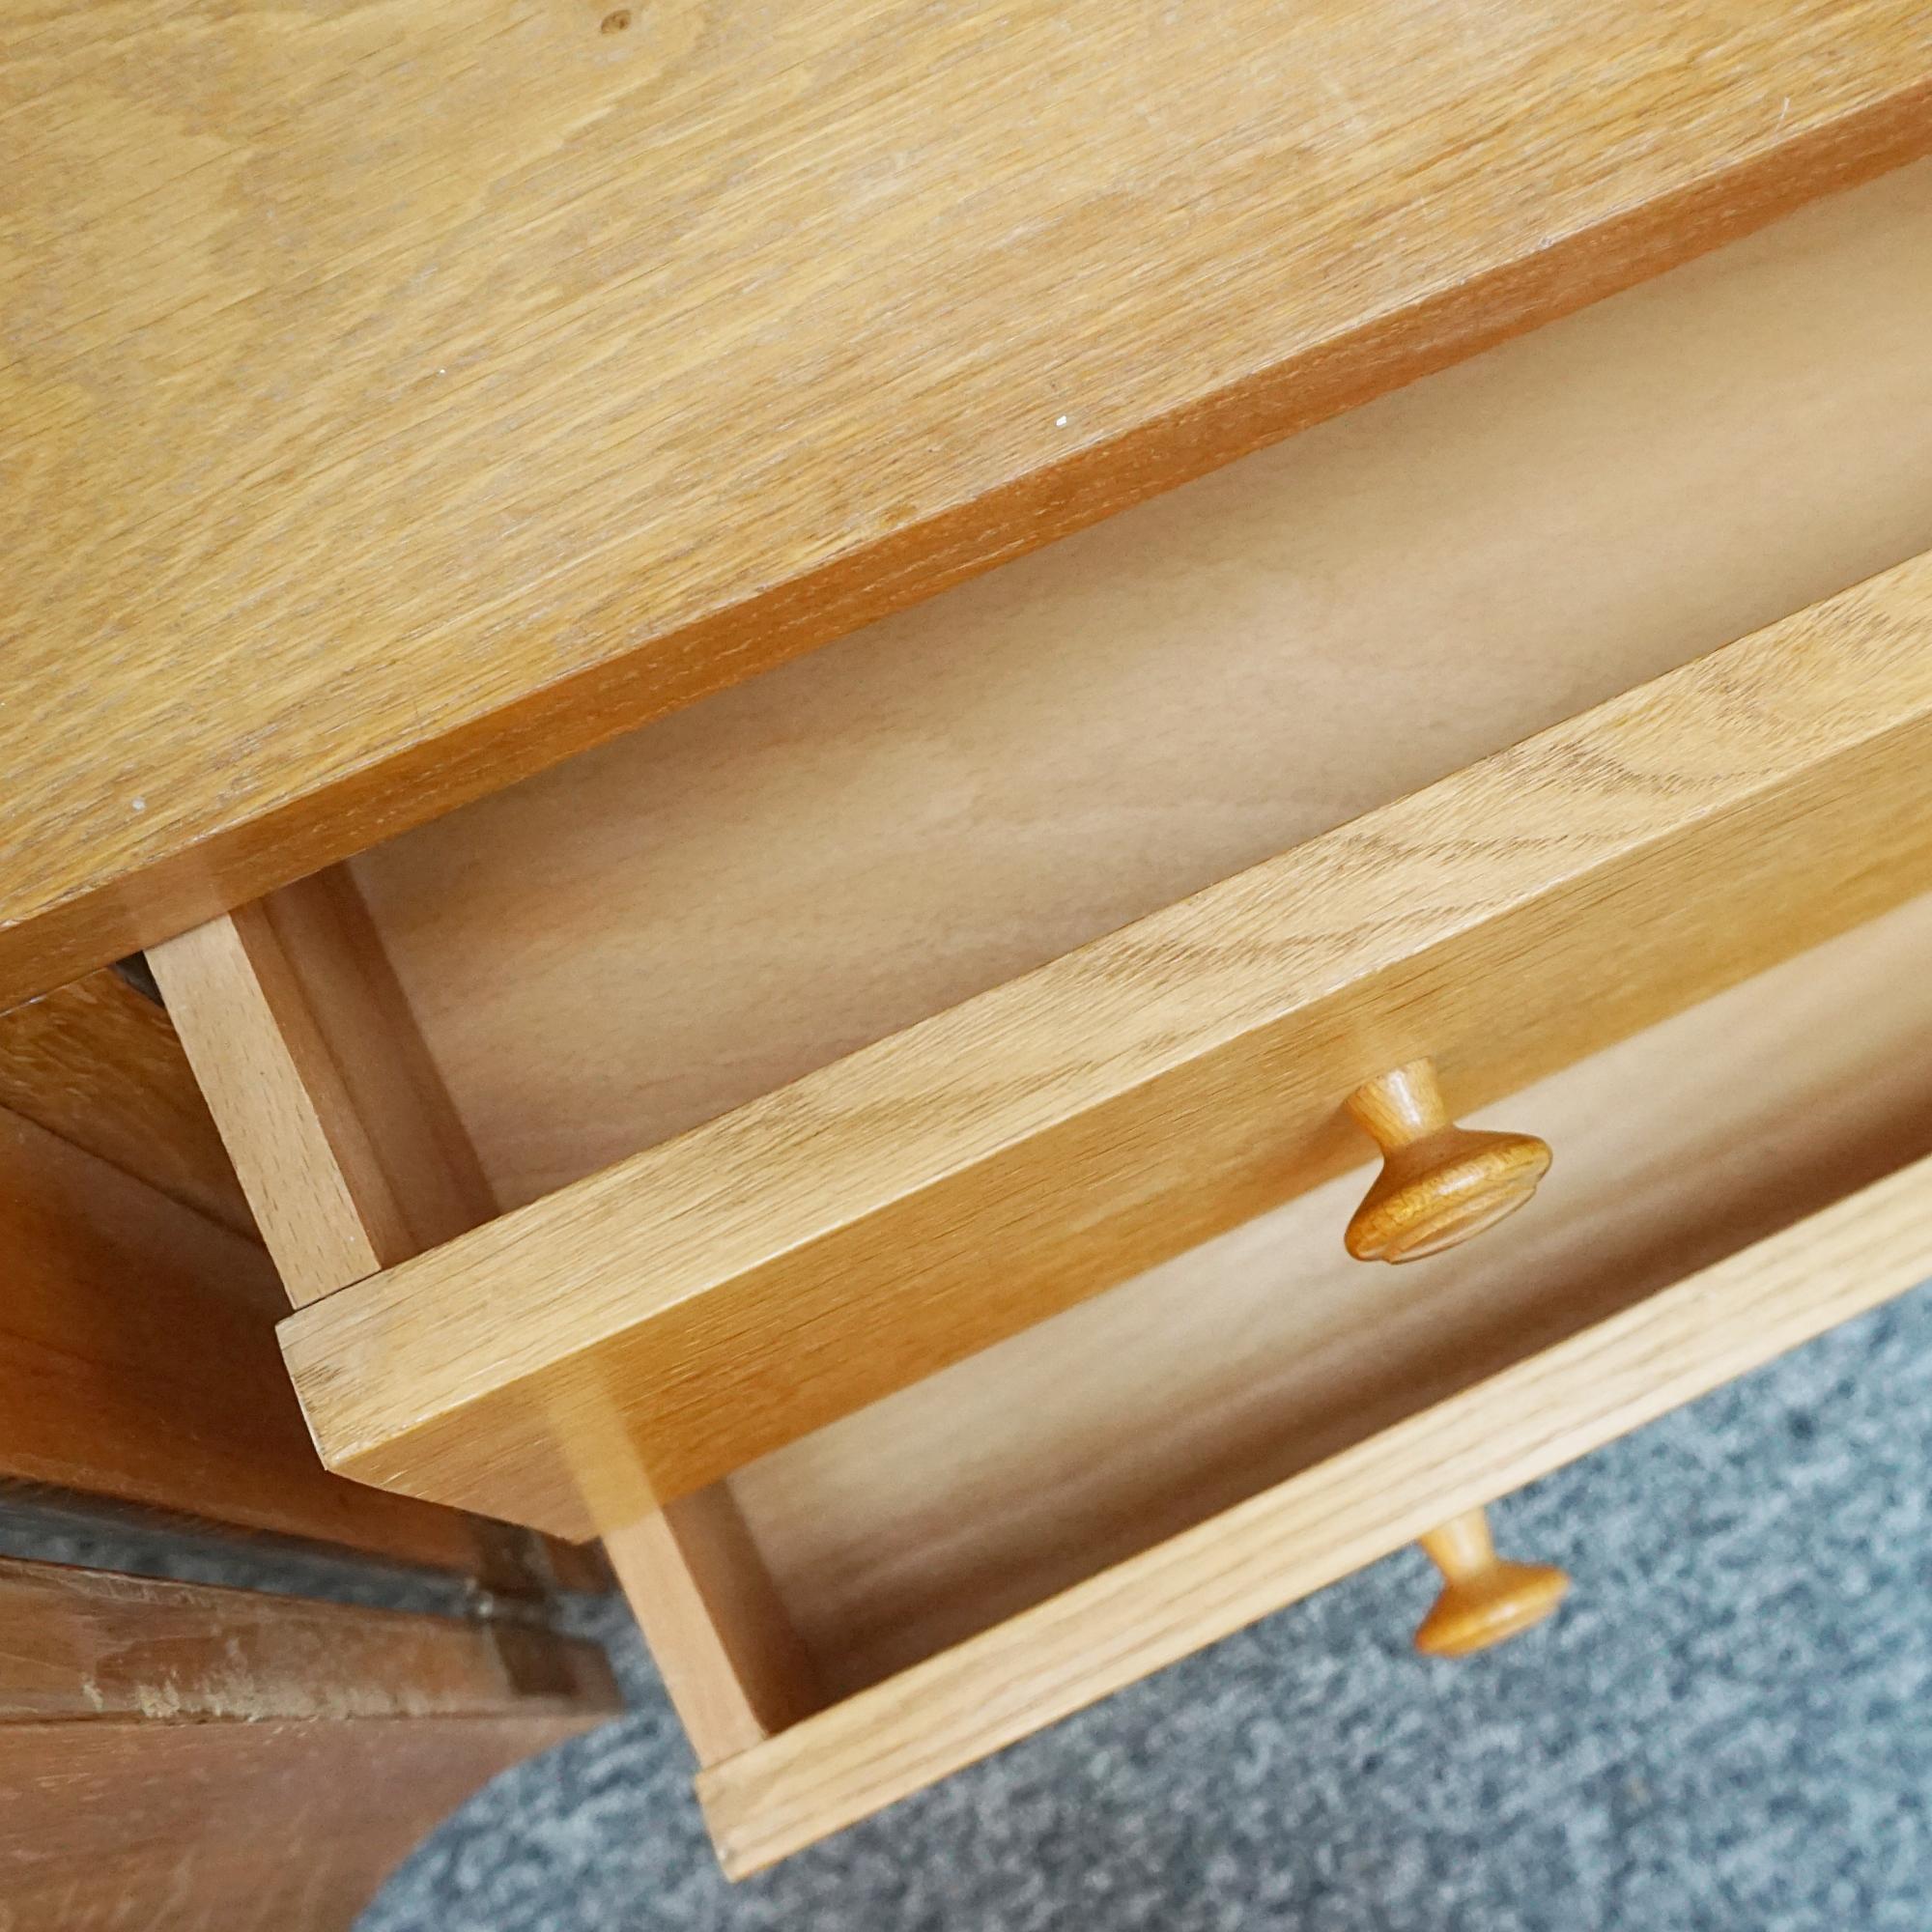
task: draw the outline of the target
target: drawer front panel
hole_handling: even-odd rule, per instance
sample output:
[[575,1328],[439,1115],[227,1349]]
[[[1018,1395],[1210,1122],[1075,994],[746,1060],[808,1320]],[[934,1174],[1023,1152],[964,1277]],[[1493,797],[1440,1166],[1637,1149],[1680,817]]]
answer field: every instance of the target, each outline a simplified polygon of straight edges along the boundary
[[699,1797],[728,1873],[743,1877],[1402,1548],[1463,1511],[1508,1493],[1932,1276],[1932,1160],[1924,1160],[1417,1415],[1156,1548],[699,1773]]

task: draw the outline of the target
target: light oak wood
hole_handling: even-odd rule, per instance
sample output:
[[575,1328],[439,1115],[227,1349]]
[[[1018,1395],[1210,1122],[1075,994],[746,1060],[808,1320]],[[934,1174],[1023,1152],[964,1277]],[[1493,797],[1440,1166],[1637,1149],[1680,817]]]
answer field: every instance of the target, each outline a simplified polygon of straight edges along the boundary
[[1497,1558],[1486,1510],[1468,1510],[1419,1538],[1421,1547],[1443,1574],[1443,1587],[1415,1634],[1416,1649],[1428,1655],[1458,1658],[1487,1649],[1539,1624],[1554,1613],[1570,1586],[1567,1575],[1553,1566],[1525,1564]]
[[133,0],[105,44],[85,11],[37,14],[9,38],[8,314],[10,702],[0,714],[0,845],[12,854],[0,907],[0,1003],[47,987],[935,589],[1925,151],[1931,51],[1918,0],[1655,0],[1632,10],[1525,4],[1179,9],[1125,23],[1105,1],[923,13],[817,0],[785,11],[673,0],[607,34],[597,9],[243,10],[215,19]]
[[1932,1149],[1932,1108],[1915,1043],[1932,1024],[1932,984],[1914,969],[1932,941],[1932,899],[1922,899],[1752,980],[1545,1082],[1521,1097],[1567,1150],[1543,1200],[1506,1229],[1383,1286],[1373,1277],[1374,1321],[1364,1321],[1364,1276],[1336,1241],[1356,1185],[1347,1178],[743,1471],[729,1485],[833,1697],[847,1697],[1089,1580],[1610,1316]]
[[253,1220],[199,1088],[167,1017],[161,1009],[111,971],[102,970],[0,1015],[0,1108],[25,1118],[243,1235],[254,1234]]
[[243,1107],[262,1127],[244,1136],[228,1129],[224,1137],[292,1304],[299,1306],[412,1251],[405,1227],[332,1059],[303,1000],[265,907],[255,905],[150,951],[151,962],[196,1073],[219,1122],[233,1122]]
[[[319,875],[226,921],[153,950],[154,971],[181,1007],[197,1069],[231,1122],[243,1122],[233,1143],[261,1199],[270,1248],[297,1306],[335,1291],[384,1258],[412,1256],[494,1213],[488,1183],[447,1101],[351,879],[341,870]],[[811,1706],[811,1671],[726,1491],[698,1493],[610,1535],[611,1563],[646,1634],[682,1723],[703,1759],[728,1755],[781,1728]],[[308,1167],[314,1183],[283,1190],[283,1178]],[[554,1552],[567,1568],[576,1552],[564,1545]]]
[[[231,1124],[230,1143],[245,1169],[285,1293],[296,1306],[332,1292],[385,1260],[402,1259],[487,1220],[496,1210],[490,1187],[412,1018],[352,879],[339,869],[301,882],[221,925],[197,929],[149,954],[159,984],[181,988],[194,1071]],[[543,1564],[559,1588],[601,1592],[611,1585],[608,1568],[586,1545],[546,1539]]]
[[1923,1160],[1599,1323],[1377,1434],[1295,1477],[699,1775],[699,1796],[727,1871],[740,1878],[1389,1553],[1458,1515],[1520,1487],[1920,1282],[1932,1271],[1932,1160]]
[[[270,1247],[297,1306],[335,1291],[376,1264],[416,1253],[494,1213],[489,1188],[409,1015],[352,880],[342,870],[320,875],[233,918],[153,950],[156,979],[178,1003],[198,1072],[230,1122],[235,1149],[262,1204]],[[706,1758],[741,1750],[807,1709],[811,1665],[793,1636],[729,1495],[721,1490],[696,1495],[610,1536],[611,1563],[645,1630],[687,1734]],[[576,1552],[564,1545],[554,1552],[568,1569]]]
[[606,1535],[603,1546],[649,1646],[674,1709],[701,1764],[733,1755],[783,1728],[821,1702],[813,1666],[793,1630],[732,1496],[721,1484]]
[[497,1772],[615,1713],[620,1703],[601,1653],[535,1630],[516,1631],[8,1561],[0,1564],[0,1867],[6,1922],[25,1928],[138,1924],[222,1927],[224,1932],[345,1932],[388,1871],[444,1814]]
[[1551,1161],[1548,1144],[1530,1135],[1462,1129],[1450,1120],[1433,1063],[1425,1059],[1392,1069],[1360,1086],[1348,1099],[1348,1111],[1382,1151],[1383,1166],[1344,1231],[1345,1245],[1353,1259],[1400,1264],[1438,1254],[1483,1233],[1528,1204]]
[[[1932,171],[1920,163],[1137,511],[356,861],[417,1018],[506,1203],[524,1202],[1041,959],[1709,644],[1932,541],[1932,489],[1916,428],[1932,402],[1922,319],[1932,301]],[[947,1458],[976,1469],[1014,1431],[991,1398],[969,1457],[912,1427],[840,1448],[836,1427],[742,1489],[799,1506],[762,1511],[758,1530],[838,1682],[866,1681],[1080,1570],[1091,1545],[1170,1525],[1220,1479],[1124,1481],[1104,1382],[1083,1425],[1067,1409],[1096,1380],[1071,1346],[1064,1372],[1035,1376],[1056,1425],[1015,1442],[1005,1482],[1029,1501],[995,1520],[938,1474]],[[1178,1303],[1211,1299],[1258,1326],[1309,1294],[1288,1262],[1296,1236],[1255,1227],[1242,1253],[1261,1287],[1235,1297],[1217,1249],[1157,1268]],[[1280,1453],[1261,1423],[1264,1392],[1230,1373],[1226,1349],[1202,1365],[1201,1405],[1251,1419],[1227,1462]],[[1690,1238],[1690,1203],[1649,1190],[1647,1210]],[[1189,1339],[1153,1322],[1145,1348],[1167,1363]],[[1161,1411],[1165,1384],[1120,1391],[1136,1415]],[[1665,1054],[1628,1074],[1646,1091],[1672,1077]],[[1154,1466],[1186,1462],[1175,1421]],[[1072,1467],[1092,1479],[1086,1512],[1067,1496]],[[1470,1286],[1442,1294],[1468,1319]],[[1332,1240],[1317,1214],[1297,1238]]]
[[1493,1111],[1547,1126],[1562,1152],[1536,1203],[1499,1230],[1409,1270],[1363,1269],[1338,1239],[1361,1184],[1350,1174],[737,1472],[728,1484],[829,1696],[848,1695],[1086,1581],[1433,1405],[1932,1152],[1932,1098],[1918,1043],[1932,1034],[1932,897],[1922,897],[1538,1083]]
[[263,1249],[31,1122],[0,1110],[0,1244],[6,1291],[0,1296],[0,1477],[471,1575],[495,1568],[499,1528],[334,1477],[322,1468],[278,1356],[273,1321],[286,1305]]
[[350,878],[329,872],[152,950],[149,956],[203,1089],[228,1128],[227,1143],[293,1305],[302,1305],[489,1219],[496,1209],[486,1180],[423,1046]]
[[1481,1105],[1890,905],[1932,880],[1932,830],[1921,781],[1932,740],[1932,557],[1911,562],[697,1129],[297,1312],[283,1327],[284,1350],[326,1461],[345,1473],[570,1535],[623,1521],[1291,1197],[1357,1157],[1340,1102],[1366,1077],[1429,1052],[1459,1110]]
[[362,856],[353,866],[425,1039],[504,1208],[515,1208],[745,1102],[1932,547],[1932,477],[1921,428],[1932,416],[1932,165],[1920,163],[1261,454]]

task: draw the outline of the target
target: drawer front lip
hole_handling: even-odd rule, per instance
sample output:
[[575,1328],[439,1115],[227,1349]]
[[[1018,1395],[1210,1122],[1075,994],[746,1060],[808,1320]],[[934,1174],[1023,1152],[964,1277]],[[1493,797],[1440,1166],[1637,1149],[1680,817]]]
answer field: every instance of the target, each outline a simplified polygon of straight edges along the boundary
[[1138,1557],[698,1773],[698,1797],[728,1875],[741,1879],[1409,1544],[1442,1520],[1517,1490],[1932,1277],[1932,1158],[1919,1161],[1599,1324],[1525,1360]]
[[1437,1057],[1458,1108],[1478,1106],[1900,900],[1932,877],[1932,826],[1919,782],[1932,734],[1932,661],[1919,631],[1932,605],[1932,558],[1918,558],[704,1126],[312,1305],[283,1324],[284,1350],[327,1461],[362,1479],[573,1534],[637,1515],[1274,1204],[1362,1157],[1337,1104],[1359,1079],[1425,1051]]

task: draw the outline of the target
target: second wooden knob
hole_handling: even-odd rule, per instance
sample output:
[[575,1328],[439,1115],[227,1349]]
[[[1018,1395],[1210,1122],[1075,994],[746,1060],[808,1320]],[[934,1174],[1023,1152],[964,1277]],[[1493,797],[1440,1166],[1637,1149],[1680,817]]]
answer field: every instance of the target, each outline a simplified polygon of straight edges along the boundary
[[1348,1100],[1350,1112],[1383,1151],[1383,1168],[1348,1225],[1344,1242],[1353,1258],[1400,1263],[1441,1252],[1495,1224],[1528,1201],[1551,1162],[1549,1146],[1534,1136],[1458,1127],[1448,1114],[1432,1062],[1420,1059],[1365,1083]]
[[1562,1601],[1570,1583],[1566,1574],[1553,1566],[1523,1564],[1497,1557],[1485,1510],[1478,1508],[1457,1518],[1422,1538],[1422,1546],[1444,1577],[1443,1588],[1415,1635],[1415,1647],[1427,1654],[1448,1657],[1465,1656],[1504,1640],[1548,1618]]

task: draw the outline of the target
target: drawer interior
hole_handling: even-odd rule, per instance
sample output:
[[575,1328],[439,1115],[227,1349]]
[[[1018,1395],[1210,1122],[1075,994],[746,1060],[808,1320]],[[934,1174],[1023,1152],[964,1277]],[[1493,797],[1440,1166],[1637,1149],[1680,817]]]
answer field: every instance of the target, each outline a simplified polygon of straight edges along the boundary
[[[1729,249],[1305,435],[404,838],[242,915],[205,954],[266,1010],[285,1118],[256,1150],[272,1187],[378,1179],[353,1212],[310,1217],[350,1231],[285,1330],[298,1387],[334,1467],[578,1535],[665,1499],[702,1529],[701,1583],[654,1639],[672,1678],[684,1643],[772,1690],[767,1745],[1270,1492],[1932,1151],[1932,1088],[1917,1060],[1932,1015],[1932,900],[1918,899],[1552,1074],[1553,1041],[1612,1038],[1758,962],[1717,924],[1653,920],[1642,945],[1527,993],[1495,1060],[1530,1085],[1472,1120],[1544,1133],[1558,1162],[1536,1204],[1473,1246],[1399,1272],[1348,1262],[1340,1237],[1361,1173],[1293,1191],[1274,1169],[1326,1176],[1360,1153],[1321,1084],[1208,1203],[1220,1235],[1121,1285],[1109,1250],[1052,1302],[1018,1264],[991,1282],[978,1241],[1009,1204],[975,1201],[965,1258],[945,1248],[949,1142],[907,1222],[938,1252],[914,1255],[881,1209],[875,1269],[931,1278],[933,1333],[909,1333],[863,1268],[841,1303],[840,1222],[808,1271],[782,1275],[825,1184],[813,1113],[792,1139],[786,1083],[1431,782],[1932,546],[1931,163],[1810,208]],[[1737,861],[1724,909],[1787,881],[1775,851],[1756,875],[1756,811],[1802,828],[1835,784],[1832,842],[1803,838],[1804,898],[1865,829],[1853,735],[1730,801],[1660,845],[1654,890],[1690,900],[1717,853]],[[1278,1100],[1307,1039],[1199,1061],[1197,1139],[1223,1094]],[[666,1218],[606,1240],[615,1183],[554,1220],[512,1213],[652,1148],[668,1158],[626,1184]],[[903,1053],[913,1095],[952,1112],[973,1016]],[[1840,923],[1924,883],[1921,826],[1845,892]],[[1042,1160],[1072,1172],[1112,1132],[1104,1102],[1067,1104]],[[378,1157],[324,1122],[328,1173],[276,1161],[342,1096],[341,1118],[391,1137]],[[685,1132],[775,1094],[729,1172]],[[1527,1006],[1620,972],[1598,992],[1614,1024],[1567,1030]],[[1577,760],[1603,762],[1660,720],[1620,713],[1575,739]],[[1932,698],[1915,684],[1886,770],[1893,803]],[[1594,885],[1582,863],[1529,904],[1551,932]],[[1426,975],[1405,956],[1377,982],[1398,1033]],[[857,1407],[825,1357],[893,1354]],[[1136,1267],[1187,1228],[1151,1190]],[[1680,937],[1726,964],[1676,982],[1660,954]],[[202,1046],[239,1043],[213,974]],[[651,1463],[639,1439],[665,1412],[690,1436]],[[777,1151],[793,1213],[763,1253]],[[747,1754],[736,1717],[697,1745],[707,1761]],[[1776,710],[1776,681],[1739,676],[1742,711]],[[1765,957],[1835,922],[1782,918]],[[230,1077],[256,1103],[267,1076],[240,1050]],[[1610,786],[1592,798],[1613,840],[1626,801]],[[1072,974],[1027,1023],[1055,1033]],[[903,1147],[887,1134],[879,1164],[890,1196]],[[1122,1012],[1160,1027],[1131,977]],[[776,1285],[752,1335],[744,1312],[769,1274]],[[1067,1218],[1044,1192],[1010,1217]],[[1003,1294],[994,1345],[973,1324]]]
[[[1062,546],[158,949],[154,963],[294,1302],[282,1347],[325,1461],[356,1478],[577,1538],[636,1522],[1096,1293],[1197,1249],[1362,1160],[1340,1102],[1364,1078],[1427,1053],[1465,1110],[1513,1093],[1932,885],[1932,824],[1920,810],[1932,684],[1919,635],[1932,598],[1931,358],[1932,170],[1873,185]],[[852,1640],[833,1683],[872,1674],[857,1613],[803,1605],[803,1621]],[[949,1584],[939,1615],[977,1616]]]
[[1367,1178],[1358,1171],[753,1463],[726,1482],[777,1603],[765,1639],[806,1652],[818,1707],[916,1664],[1615,1315],[1932,1152],[1931,897],[1918,899],[1525,1090],[1476,1121],[1543,1133],[1556,1156],[1537,1199],[1503,1226],[1450,1253],[1396,1270],[1347,1260],[1340,1232]]
[[349,867],[499,1211],[547,1194],[1728,640],[1931,546],[1932,162],[1811,207],[1748,240],[1236,465],[373,851]]

